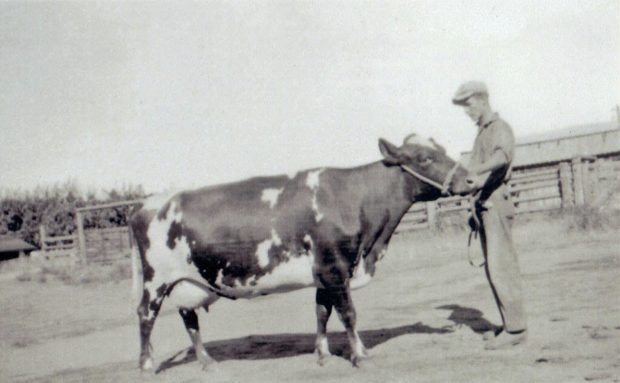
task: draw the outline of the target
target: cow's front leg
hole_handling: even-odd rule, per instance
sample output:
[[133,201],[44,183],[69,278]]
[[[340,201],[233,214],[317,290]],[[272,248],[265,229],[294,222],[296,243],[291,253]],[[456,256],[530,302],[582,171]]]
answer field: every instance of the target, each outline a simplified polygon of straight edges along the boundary
[[353,365],[357,367],[359,362],[363,359],[368,356],[367,350],[363,344],[356,329],[356,313],[353,304],[348,286],[344,286],[334,290],[333,295],[334,304],[339,317],[345,328],[351,349],[351,361]]
[[198,317],[194,310],[180,309],[179,312],[183,320],[195,351],[196,357],[200,364],[203,370],[205,370],[215,362],[207,352],[203,345],[199,329]]
[[315,349],[318,356],[318,361],[319,365],[323,366],[327,358],[331,356],[329,349],[328,341],[326,333],[327,323],[332,312],[333,302],[331,295],[328,290],[319,288],[316,292],[316,305],[317,327],[317,335]]

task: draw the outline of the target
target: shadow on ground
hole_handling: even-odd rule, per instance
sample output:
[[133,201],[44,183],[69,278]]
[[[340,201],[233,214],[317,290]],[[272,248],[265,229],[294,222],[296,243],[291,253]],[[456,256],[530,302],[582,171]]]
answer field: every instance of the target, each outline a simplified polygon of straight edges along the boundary
[[454,304],[435,307],[438,309],[443,310],[451,310],[452,312],[447,319],[453,321],[458,326],[467,326],[477,333],[482,333],[493,330],[497,334],[501,329],[501,327],[493,324],[483,317],[482,312],[476,309],[464,307]]
[[[204,345],[211,357],[217,361],[270,359],[290,357],[314,353],[316,334],[284,334],[252,335],[240,338],[209,342]],[[360,331],[360,336],[365,346],[370,349],[391,339],[400,336],[410,334],[437,334],[448,333],[453,331],[451,326],[436,328],[418,322],[414,324],[390,328]],[[467,325],[477,332],[483,332],[496,327],[484,318],[479,310],[453,305],[444,305],[436,308],[453,311],[448,319],[454,321],[456,325]],[[329,346],[331,354],[347,359],[351,356],[347,337],[345,332],[328,333]],[[161,363],[157,370],[158,373],[174,367],[196,361],[196,357],[192,347],[182,350]]]
[[[207,342],[205,346],[212,358],[218,361],[233,360],[250,360],[284,358],[314,353],[316,334],[306,334],[285,334],[251,335],[246,337],[219,341]],[[446,333],[452,330],[448,328],[435,328],[419,323],[386,329],[360,331],[359,334],[366,347],[370,349],[395,337],[407,334],[420,333],[426,334],[433,333]],[[333,355],[349,359],[350,353],[347,336],[345,332],[328,333],[329,347],[330,351]],[[161,372],[170,368],[195,361],[196,359],[193,349],[189,348],[180,351],[160,364],[156,372]]]

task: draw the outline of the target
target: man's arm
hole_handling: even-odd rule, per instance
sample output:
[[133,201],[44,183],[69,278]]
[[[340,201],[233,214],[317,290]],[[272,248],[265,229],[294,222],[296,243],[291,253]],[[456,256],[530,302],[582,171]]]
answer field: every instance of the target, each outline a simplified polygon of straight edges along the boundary
[[505,152],[501,150],[496,150],[493,154],[489,159],[489,160],[481,164],[472,166],[469,169],[470,175],[478,176],[501,168],[509,164],[509,160]]

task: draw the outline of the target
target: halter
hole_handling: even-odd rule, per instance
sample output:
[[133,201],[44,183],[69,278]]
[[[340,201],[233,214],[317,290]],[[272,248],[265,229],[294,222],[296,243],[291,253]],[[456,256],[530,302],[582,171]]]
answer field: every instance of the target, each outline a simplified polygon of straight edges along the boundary
[[460,165],[457,161],[448,173],[445,180],[444,180],[443,184],[439,184],[439,183],[415,171],[409,167],[405,165],[400,164],[401,168],[415,177],[424,182],[440,190],[442,195],[446,195],[451,196],[452,194],[449,189],[450,185],[458,167]]

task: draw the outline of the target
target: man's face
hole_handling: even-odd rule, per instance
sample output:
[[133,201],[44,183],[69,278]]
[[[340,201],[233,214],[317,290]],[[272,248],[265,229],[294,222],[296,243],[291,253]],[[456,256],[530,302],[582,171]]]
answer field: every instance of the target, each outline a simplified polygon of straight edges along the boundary
[[485,100],[481,97],[475,96],[470,96],[466,101],[464,106],[465,112],[475,123],[479,122],[483,114],[484,109],[485,109],[487,104]]

